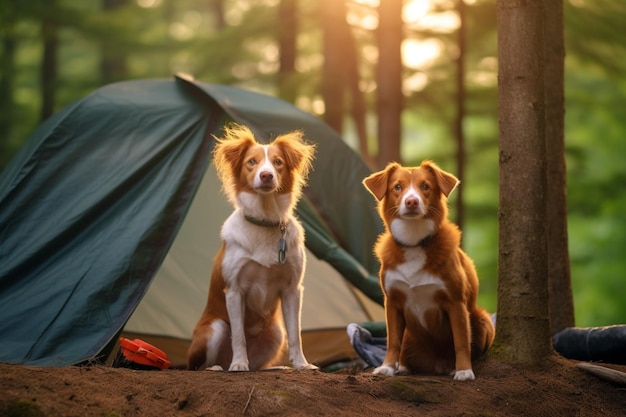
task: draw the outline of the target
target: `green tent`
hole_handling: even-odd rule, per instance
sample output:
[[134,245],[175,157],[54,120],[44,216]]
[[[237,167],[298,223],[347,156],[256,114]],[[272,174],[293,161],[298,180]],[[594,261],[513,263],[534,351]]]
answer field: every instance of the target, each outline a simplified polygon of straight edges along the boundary
[[382,296],[375,275],[378,267],[370,249],[382,227],[372,200],[359,182],[370,173],[363,161],[325,124],[287,103],[268,96],[232,87],[198,82],[182,76],[174,79],[136,80],[107,85],[58,112],[36,130],[0,177],[0,362],[56,366],[81,363],[108,355],[120,333],[141,337],[156,344],[170,354],[175,364],[181,364],[191,331],[205,304],[212,259],[219,244],[219,226],[232,210],[221,193],[209,156],[224,124],[232,121],[250,126],[259,140],[266,142],[287,130],[302,129],[307,139],[318,146],[314,169],[297,212],[305,227],[309,261],[305,278],[303,320],[305,351],[310,361],[322,363],[351,356],[344,326],[353,321],[381,320]]

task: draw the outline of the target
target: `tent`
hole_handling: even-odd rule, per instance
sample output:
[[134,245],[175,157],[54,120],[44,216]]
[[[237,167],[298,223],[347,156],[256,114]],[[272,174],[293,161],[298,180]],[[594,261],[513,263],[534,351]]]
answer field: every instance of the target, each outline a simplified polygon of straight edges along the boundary
[[222,193],[210,161],[211,150],[225,123],[232,121],[250,126],[258,140],[267,142],[278,134],[300,128],[308,140],[317,144],[316,160],[297,212],[305,227],[308,253],[303,311],[303,345],[309,361],[323,364],[356,356],[344,331],[349,322],[379,320],[383,318],[382,297],[376,276],[378,266],[370,250],[382,227],[372,200],[360,183],[369,171],[361,159],[326,124],[287,103],[269,96],[227,86],[204,83],[179,75],[173,79],[134,80],[107,85],[58,112],[36,129],[0,177],[0,362],[60,366],[102,359],[112,352],[119,334],[142,338],[165,350],[174,364],[182,365],[192,330],[206,302],[211,265],[219,243],[219,226],[232,210]]

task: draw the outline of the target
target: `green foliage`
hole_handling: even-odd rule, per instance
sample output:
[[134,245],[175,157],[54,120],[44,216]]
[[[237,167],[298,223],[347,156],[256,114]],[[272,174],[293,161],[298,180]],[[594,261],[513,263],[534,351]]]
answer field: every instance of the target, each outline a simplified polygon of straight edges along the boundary
[[8,417],[42,417],[45,415],[41,409],[38,405],[30,401],[24,400],[15,400],[8,403],[4,409],[0,409],[0,415]]
[[619,77],[623,75],[626,63],[624,59],[626,48],[626,28],[622,22],[626,13],[626,3],[620,0],[602,0],[584,1],[579,0],[575,1],[564,1],[567,51],[582,61],[597,66],[613,76]]
[[[626,12],[623,2],[612,3],[600,1],[608,7],[601,13],[594,6],[591,14],[596,16],[595,24],[585,28],[579,33],[570,35],[572,49],[579,50],[581,43],[604,43],[614,57],[604,56],[604,60],[594,61],[596,57],[583,54],[568,56],[566,64],[569,70],[566,74],[566,137],[568,173],[568,211],[570,255],[575,302],[576,324],[582,326],[599,326],[626,322],[626,307],[619,296],[624,290],[624,275],[626,267],[623,251],[626,246],[626,238],[622,231],[626,229],[626,219],[623,214],[626,197],[621,191],[626,181],[626,167],[622,159],[626,149],[626,81],[614,73],[618,66],[623,75],[625,61],[616,57],[625,56],[626,46],[623,33],[609,43],[603,25],[615,18],[610,13]],[[606,64],[605,59],[611,59],[611,64]]]

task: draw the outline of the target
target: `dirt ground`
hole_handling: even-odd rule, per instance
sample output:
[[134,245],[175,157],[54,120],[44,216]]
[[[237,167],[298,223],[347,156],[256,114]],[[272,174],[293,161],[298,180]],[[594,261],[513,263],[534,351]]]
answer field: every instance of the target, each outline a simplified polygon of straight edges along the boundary
[[[476,381],[455,382],[448,376],[407,376],[385,377],[372,375],[371,370],[348,369],[337,372],[279,370],[244,373],[170,370],[160,371],[145,371],[99,366],[49,368],[4,364],[0,364],[0,416],[33,417],[37,416],[96,417],[163,416],[344,416],[350,417],[427,415],[436,416],[626,416],[626,386],[604,380],[578,369],[575,362],[557,358],[539,369],[518,369],[491,359],[475,365]],[[626,366],[609,366],[625,372]]]

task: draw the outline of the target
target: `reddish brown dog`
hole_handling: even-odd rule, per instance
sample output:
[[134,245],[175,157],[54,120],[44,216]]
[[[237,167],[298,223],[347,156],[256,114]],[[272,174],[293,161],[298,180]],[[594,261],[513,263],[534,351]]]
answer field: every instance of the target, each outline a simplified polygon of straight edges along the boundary
[[192,342],[188,352],[188,369],[227,369],[231,371],[257,370],[276,365],[280,358],[286,340],[288,345],[289,358],[296,369],[318,369],[315,365],[309,364],[302,351],[301,338],[301,319],[302,281],[306,263],[303,227],[293,213],[310,169],[314,153],[314,146],[305,143],[301,132],[285,133],[266,145],[257,143],[249,128],[235,125],[225,129],[225,136],[217,142],[214,152],[214,163],[227,195],[236,208],[223,225],[221,232],[222,246],[216,256],[212,272],[207,304],[194,330]]
[[447,198],[459,182],[455,176],[442,170],[430,161],[424,161],[418,168],[408,168],[394,163],[366,178],[363,183],[378,201],[378,210],[387,230],[380,235],[375,247],[375,253],[381,263],[380,278],[385,298],[385,311],[388,335],[386,356],[382,365],[373,373],[391,376],[399,372],[447,374],[454,373],[454,380],[475,380],[471,359],[486,353],[496,333],[487,311],[476,306],[478,279],[473,262],[460,247],[461,231],[447,219]]

